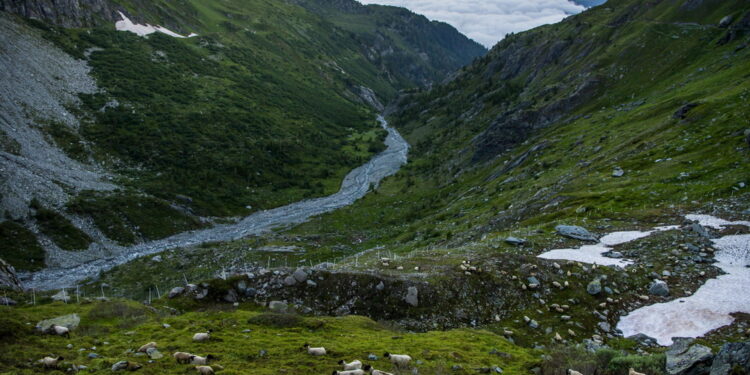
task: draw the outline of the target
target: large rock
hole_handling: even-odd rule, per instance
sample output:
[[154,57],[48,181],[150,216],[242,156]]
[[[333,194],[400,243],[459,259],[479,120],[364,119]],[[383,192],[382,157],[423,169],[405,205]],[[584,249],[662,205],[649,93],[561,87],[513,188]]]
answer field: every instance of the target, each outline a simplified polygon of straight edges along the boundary
[[52,301],[59,301],[66,302],[66,303],[70,301],[70,297],[66,290],[60,290],[59,292],[51,296]]
[[654,282],[650,285],[649,289],[649,293],[653,295],[665,297],[670,295],[669,290],[668,284],[665,281],[659,280],[654,280]]
[[729,15],[722,18],[719,23],[719,27],[722,28],[726,28],[730,26],[733,20],[733,16]]
[[287,304],[281,301],[273,300],[275,301],[270,301],[268,306],[271,311],[278,313],[286,313],[288,308]]
[[412,286],[413,287],[408,287],[407,291],[407,295],[404,297],[404,301],[411,305],[415,307],[418,306],[418,290],[417,288]]
[[594,235],[584,228],[579,226],[559,225],[555,227],[558,234],[567,237],[580,240],[587,241],[593,241],[595,242],[599,240]]
[[527,242],[525,239],[524,239],[511,236],[505,239],[505,243],[506,242],[510,244],[518,246],[523,245]]
[[669,375],[698,375],[709,374],[713,358],[713,355],[710,348],[699,344],[691,345],[695,339],[689,338],[679,338],[673,338],[674,344],[666,351],[666,370]]
[[710,375],[728,375],[736,373],[735,371],[742,369],[745,374],[750,374],[750,340],[742,343],[725,343],[715,357],[711,368]]
[[597,295],[601,293],[602,289],[602,285],[600,280],[598,279],[591,281],[587,286],[587,292],[591,295]]
[[306,281],[308,276],[306,272],[301,268],[297,268],[293,274],[294,275],[292,275],[297,282],[301,283]]
[[167,297],[171,299],[176,297],[184,293],[185,292],[185,288],[181,287],[177,286],[179,287],[172,288],[169,292],[167,296]]
[[80,317],[76,314],[69,314],[41,321],[36,324],[36,329],[42,332],[46,332],[53,324],[66,327],[71,330],[75,329],[80,323]]
[[9,264],[0,258],[0,287],[6,287],[14,290],[21,291],[22,287],[21,283],[16,274],[14,267]]

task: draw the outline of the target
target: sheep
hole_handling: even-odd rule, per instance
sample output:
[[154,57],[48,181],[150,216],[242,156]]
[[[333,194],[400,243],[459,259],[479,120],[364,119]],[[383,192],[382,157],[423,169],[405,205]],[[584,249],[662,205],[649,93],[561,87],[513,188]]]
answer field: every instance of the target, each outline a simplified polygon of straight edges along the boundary
[[186,364],[190,363],[191,359],[193,356],[192,354],[185,352],[175,352],[173,355],[178,364]]
[[215,373],[213,368],[210,366],[196,366],[195,368],[197,372],[198,372],[202,375],[212,375]]
[[366,374],[364,370],[360,369],[356,369],[354,370],[342,371],[338,371],[334,370],[332,373],[332,375],[364,375]]
[[343,370],[347,371],[348,370],[352,370],[361,369],[362,367],[362,362],[358,360],[355,360],[349,363],[347,363],[343,360],[339,360],[338,364],[343,366]]
[[387,351],[383,356],[390,359],[391,363],[398,369],[407,368],[409,367],[409,362],[413,359],[408,355],[389,354]]
[[631,367],[630,369],[629,367],[629,371],[628,375],[644,375],[646,374],[642,373],[636,371]]
[[157,346],[156,342],[150,342],[148,343],[143,345],[136,351],[139,352],[145,353],[149,350],[148,349],[154,348],[158,347]]
[[315,356],[321,356],[326,355],[326,349],[323,347],[312,347],[307,343],[302,346],[307,350],[308,354]]
[[51,334],[54,334],[60,336],[65,336],[66,338],[70,338],[70,331],[67,327],[54,324],[48,328],[47,332]]
[[571,369],[567,369],[566,371],[566,375],[583,375],[583,374],[577,371]]
[[393,374],[383,371],[375,369],[370,365],[368,364],[363,367],[364,371],[369,373],[373,375],[393,375]]
[[59,366],[59,362],[60,362],[65,359],[61,356],[55,357],[55,358],[47,356],[42,359],[38,360],[43,366],[45,368],[56,368]]
[[215,358],[214,356],[210,354],[204,357],[203,357],[195,355],[192,355],[189,360],[190,360],[190,364],[199,365],[207,365],[209,361],[213,360]]
[[194,334],[193,339],[193,341],[203,342],[204,341],[208,341],[210,338],[210,334],[212,331],[210,328],[207,332],[203,332]]

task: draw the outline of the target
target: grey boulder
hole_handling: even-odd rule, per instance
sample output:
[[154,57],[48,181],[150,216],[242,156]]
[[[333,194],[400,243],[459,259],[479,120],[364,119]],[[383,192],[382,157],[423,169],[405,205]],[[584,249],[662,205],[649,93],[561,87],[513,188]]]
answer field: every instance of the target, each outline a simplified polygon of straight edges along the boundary
[[558,234],[567,237],[584,241],[591,241],[595,242],[599,240],[594,235],[584,228],[579,226],[563,225],[559,225],[555,227]]
[[408,287],[406,296],[404,297],[404,301],[408,303],[410,305],[415,307],[418,306],[418,289],[415,287]]
[[698,375],[709,374],[713,358],[713,355],[710,348],[698,344],[692,345],[694,338],[673,338],[674,344],[666,351],[666,370],[669,375]]
[[80,318],[78,314],[70,314],[57,317],[51,319],[43,320],[37,323],[36,329],[42,332],[46,332],[53,325],[63,326],[71,330],[75,329],[80,323]]
[[743,370],[745,374],[750,374],[750,341],[739,343],[727,343],[723,345],[715,357],[711,368],[710,375],[729,375],[735,373],[734,371]]
[[597,279],[592,281],[587,285],[587,292],[591,295],[597,295],[601,293],[602,289],[601,280]]
[[660,296],[664,297],[669,296],[669,288],[666,282],[665,282],[661,280],[654,280],[654,282],[650,285],[649,289],[649,293],[653,295]]

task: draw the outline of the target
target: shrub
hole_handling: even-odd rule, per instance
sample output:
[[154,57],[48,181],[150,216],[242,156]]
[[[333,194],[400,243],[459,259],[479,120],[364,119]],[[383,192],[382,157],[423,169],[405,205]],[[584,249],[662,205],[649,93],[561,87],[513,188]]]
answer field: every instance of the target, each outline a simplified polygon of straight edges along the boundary
[[9,308],[0,308],[0,342],[5,342],[7,343],[14,342],[20,337],[31,333],[30,328],[23,324],[16,313]]
[[280,328],[288,328],[300,326],[303,323],[303,319],[298,316],[293,314],[273,313],[263,313],[248,319],[248,323],[258,325]]

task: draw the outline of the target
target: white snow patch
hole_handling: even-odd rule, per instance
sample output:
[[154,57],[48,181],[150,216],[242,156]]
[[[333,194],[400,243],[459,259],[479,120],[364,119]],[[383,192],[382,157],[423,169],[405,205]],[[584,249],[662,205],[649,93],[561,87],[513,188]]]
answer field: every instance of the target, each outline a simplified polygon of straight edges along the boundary
[[116,22],[115,25],[116,30],[121,31],[128,31],[136,34],[142,37],[158,32],[177,38],[188,38],[198,36],[198,34],[192,33],[188,36],[184,36],[159,25],[153,26],[149,24],[142,25],[133,23],[130,19],[121,12],[118,12],[122,18],[122,20]]
[[732,225],[739,225],[750,226],[750,221],[729,221],[716,217],[710,215],[698,214],[690,214],[685,216],[687,220],[697,221],[700,225],[717,229],[720,229],[725,226]]
[[609,266],[614,266],[625,267],[633,262],[622,259],[617,259],[603,256],[604,253],[612,250],[612,246],[618,245],[646,237],[655,232],[677,229],[680,226],[663,226],[657,227],[650,231],[630,231],[614,232],[606,235],[601,238],[599,243],[592,245],[584,245],[576,249],[557,249],[549,251],[539,255],[538,257],[546,259],[567,260]]
[[[734,319],[730,314],[737,312],[750,313],[750,268],[746,267],[750,264],[750,234],[726,236],[712,241],[718,250],[715,255],[716,265],[727,273],[714,279],[709,280],[692,295],[664,303],[655,304],[640,308],[621,318],[617,326],[623,333],[625,337],[640,333],[656,338],[660,345],[671,345],[673,337],[699,337],[713,330],[732,323]],[[700,223],[706,226],[710,224],[721,225],[718,221],[711,221],[717,217]],[[692,216],[709,216],[705,215],[688,215]]]

